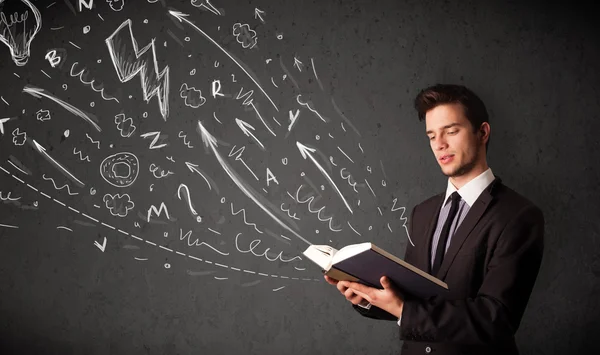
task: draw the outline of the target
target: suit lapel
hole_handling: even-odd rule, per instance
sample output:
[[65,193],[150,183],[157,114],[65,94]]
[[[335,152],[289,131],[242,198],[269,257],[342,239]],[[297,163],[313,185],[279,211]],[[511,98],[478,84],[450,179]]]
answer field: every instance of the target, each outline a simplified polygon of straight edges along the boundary
[[[493,182],[483,191],[469,211],[451,239],[450,245],[445,255],[437,275],[432,275],[439,279],[443,280],[455,257],[458,252],[471,231],[479,221],[494,197],[493,192],[494,187],[500,183],[501,179],[497,176]],[[428,259],[430,261],[430,253]],[[431,240],[432,236],[428,239]]]

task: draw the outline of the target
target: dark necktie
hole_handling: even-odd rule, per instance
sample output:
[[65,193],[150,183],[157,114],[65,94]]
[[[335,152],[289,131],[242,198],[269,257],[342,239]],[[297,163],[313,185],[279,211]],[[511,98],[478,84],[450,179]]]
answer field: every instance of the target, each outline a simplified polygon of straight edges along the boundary
[[446,244],[449,236],[450,228],[458,210],[459,203],[461,198],[459,194],[456,191],[450,195],[451,203],[451,207],[447,218],[442,229],[439,240],[437,245],[435,257],[432,269],[432,274],[436,275],[442,263],[444,257]]

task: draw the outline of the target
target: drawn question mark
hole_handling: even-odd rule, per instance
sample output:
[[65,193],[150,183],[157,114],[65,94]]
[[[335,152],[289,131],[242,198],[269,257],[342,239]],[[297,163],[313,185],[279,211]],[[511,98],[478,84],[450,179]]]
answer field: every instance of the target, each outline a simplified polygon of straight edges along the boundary
[[199,224],[202,220],[201,216],[198,216],[198,214],[193,207],[191,203],[190,193],[188,187],[184,184],[183,183],[179,185],[178,192],[177,194],[179,199],[182,200],[181,193],[182,188],[185,188],[187,199],[188,206],[191,212],[196,218],[196,219]]

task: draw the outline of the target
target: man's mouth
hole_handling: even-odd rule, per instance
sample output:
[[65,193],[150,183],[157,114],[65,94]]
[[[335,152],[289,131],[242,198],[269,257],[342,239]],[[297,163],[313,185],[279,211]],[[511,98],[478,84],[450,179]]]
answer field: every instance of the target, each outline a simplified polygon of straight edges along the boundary
[[453,160],[454,154],[448,154],[440,157],[439,160],[442,163],[447,163]]

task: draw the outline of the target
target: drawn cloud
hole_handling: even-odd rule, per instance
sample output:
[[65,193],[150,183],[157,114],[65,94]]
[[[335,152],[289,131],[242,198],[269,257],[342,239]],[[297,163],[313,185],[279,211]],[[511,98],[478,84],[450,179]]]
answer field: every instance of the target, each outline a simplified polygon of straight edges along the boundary
[[41,109],[36,112],[36,116],[37,120],[42,121],[46,121],[51,119],[51,116],[49,111],[45,109]]
[[106,0],[107,4],[108,3],[112,10],[116,11],[120,11],[123,9],[124,5],[124,0]]
[[241,44],[243,48],[253,47],[257,43],[256,32],[250,28],[248,24],[235,23],[233,26],[233,34],[236,38],[236,41]]
[[113,216],[126,217],[129,211],[129,210],[133,209],[135,205],[128,194],[114,194],[116,195],[104,194],[103,201],[106,207]]
[[120,135],[125,138],[127,138],[131,136],[137,127],[133,125],[133,123],[132,118],[125,118],[125,115],[122,113],[115,115],[115,120],[114,120],[118,130],[120,131]]
[[189,107],[198,108],[206,102],[206,98],[202,96],[201,91],[192,87],[188,87],[186,83],[183,83],[180,89],[180,97],[185,100],[185,105]]
[[18,127],[16,129],[12,131],[12,135],[13,137],[12,139],[13,143],[17,146],[23,146],[27,138],[26,132],[20,132]]

